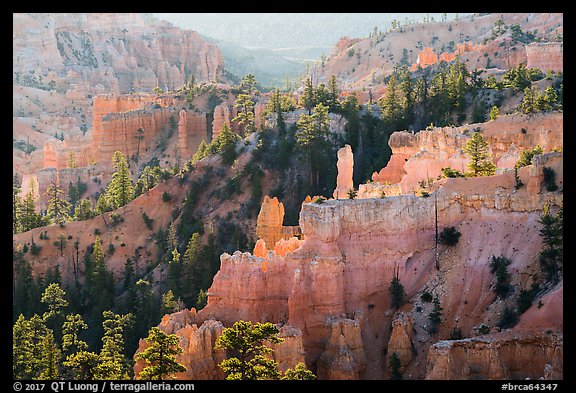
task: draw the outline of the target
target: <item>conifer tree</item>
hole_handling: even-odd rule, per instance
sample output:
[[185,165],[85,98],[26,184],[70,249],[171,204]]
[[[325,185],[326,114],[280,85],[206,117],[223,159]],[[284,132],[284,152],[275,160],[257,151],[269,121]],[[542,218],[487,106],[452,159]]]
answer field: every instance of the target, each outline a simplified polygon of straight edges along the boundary
[[308,110],[308,115],[311,115],[312,110],[316,105],[315,94],[311,78],[308,78],[305,83],[305,88],[303,94],[301,98],[301,103],[302,107]]
[[97,379],[129,379],[128,370],[129,366],[124,353],[125,340],[124,336],[126,328],[130,326],[133,322],[133,314],[122,315],[116,314],[110,311],[103,311],[103,320],[104,334],[102,338],[103,345],[99,358],[99,362],[96,368],[96,375]]
[[62,326],[62,330],[63,334],[62,339],[62,351],[67,357],[85,349],[88,347],[87,343],[79,338],[80,331],[88,329],[88,326],[79,314],[68,314],[65,321]]
[[113,209],[123,206],[130,202],[133,198],[134,192],[132,181],[130,177],[130,173],[126,159],[123,153],[119,151],[116,151],[113,156],[113,165],[116,170],[113,174],[112,178],[105,191],[107,205]]
[[401,305],[405,303],[406,295],[403,285],[401,284],[397,274],[395,274],[390,284],[389,288],[389,292],[391,296],[391,305],[397,310]]
[[281,378],[281,380],[315,380],[316,376],[311,372],[313,371],[308,370],[305,364],[299,361],[293,369],[287,369],[284,374]]
[[389,363],[391,379],[394,380],[403,380],[402,375],[400,372],[401,363],[397,353],[393,352],[390,358]]
[[76,207],[74,214],[74,218],[76,221],[80,221],[88,219],[94,217],[95,213],[92,209],[92,206],[90,200],[86,198],[81,200]]
[[236,101],[235,106],[238,110],[238,115],[231,120],[243,126],[243,132],[244,136],[248,135],[255,131],[254,126],[254,121],[255,117],[254,112],[254,101],[252,101],[251,96],[247,94],[239,94]]
[[64,192],[55,179],[50,185],[46,191],[46,195],[48,196],[47,217],[49,219],[54,223],[62,225],[66,222],[72,220],[68,213],[71,208],[71,204],[63,198]]
[[175,373],[186,371],[186,367],[176,361],[176,356],[184,351],[179,345],[179,337],[174,334],[167,334],[156,327],[151,327],[148,337],[144,340],[150,345],[143,351],[135,355],[136,360],[144,360],[147,364],[139,374],[138,379],[157,380],[173,379]]
[[279,337],[279,330],[275,325],[269,322],[252,324],[250,321],[237,321],[232,327],[224,329],[216,341],[215,348],[229,351],[234,356],[222,361],[219,365],[227,375],[226,380],[248,380],[271,379],[278,379],[280,375],[277,364],[274,360],[269,359],[266,355],[273,353],[273,349],[264,344],[264,339],[271,343],[280,343],[285,340]]
[[473,132],[472,136],[467,142],[463,150],[470,156],[470,162],[468,165],[471,177],[486,176],[494,175],[496,166],[491,160],[491,156],[488,143],[484,140],[480,132]]

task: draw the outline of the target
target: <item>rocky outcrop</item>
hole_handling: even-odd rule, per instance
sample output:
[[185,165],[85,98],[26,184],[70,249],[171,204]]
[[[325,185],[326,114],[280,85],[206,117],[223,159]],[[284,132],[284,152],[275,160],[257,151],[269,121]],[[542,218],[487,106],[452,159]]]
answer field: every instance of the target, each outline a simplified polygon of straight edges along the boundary
[[355,380],[359,379],[360,373],[366,368],[366,358],[363,345],[359,320],[355,319],[354,320],[342,318],[332,318],[327,322],[331,331],[325,350],[318,360],[317,373],[318,379],[339,380]]
[[460,340],[446,340],[438,342],[431,347],[428,355],[426,379],[441,379],[446,380],[469,379],[513,380],[523,380],[527,379],[536,380],[553,377],[562,379],[563,361],[563,333],[532,333],[516,334],[509,332],[503,332],[490,335]]
[[353,167],[354,163],[352,150],[349,145],[346,145],[337,151],[337,183],[336,188],[333,193],[333,198],[338,199],[347,198],[349,190],[354,190],[353,177]]
[[456,127],[435,128],[414,133],[404,131],[393,133],[389,139],[392,155],[386,167],[372,175],[372,180],[377,183],[390,183],[399,185],[403,193],[409,193],[419,188],[421,182],[441,176],[443,167],[449,167],[463,172],[467,171],[469,159],[463,149],[473,130],[481,130],[483,137],[489,144],[493,160],[499,171],[513,168],[520,151],[532,148],[538,144],[546,151],[563,146],[563,113],[542,113],[534,115],[506,115],[490,122]]
[[212,140],[216,139],[221,131],[224,124],[227,124],[230,128],[231,124],[231,119],[232,119],[228,105],[224,104],[219,104],[214,108],[214,112],[212,126]]
[[177,145],[179,153],[181,157],[188,157],[193,155],[197,151],[198,147],[203,140],[205,141],[208,139],[207,134],[207,122],[206,115],[202,113],[189,113],[182,109],[179,114],[178,129],[178,143]]
[[288,239],[294,236],[298,236],[300,232],[298,227],[288,226],[283,226],[284,212],[284,205],[276,197],[272,198],[265,196],[263,200],[257,220],[256,231],[256,235],[259,239],[263,239],[267,247],[274,247],[275,244],[282,239]]
[[531,43],[526,46],[527,68],[536,68],[545,72],[549,70],[556,72],[563,72],[563,42],[553,42],[551,43]]
[[400,366],[399,371],[404,372],[407,366],[413,359],[415,349],[412,340],[414,325],[414,320],[410,315],[404,312],[399,312],[392,321],[392,328],[387,348],[387,359],[386,364],[390,364],[390,359],[393,353],[396,353],[400,361]]

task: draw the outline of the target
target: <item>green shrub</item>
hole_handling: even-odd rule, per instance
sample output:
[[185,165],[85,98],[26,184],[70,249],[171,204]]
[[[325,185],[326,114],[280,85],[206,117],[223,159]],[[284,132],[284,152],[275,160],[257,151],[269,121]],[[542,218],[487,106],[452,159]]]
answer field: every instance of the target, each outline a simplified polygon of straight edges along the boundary
[[421,300],[427,303],[428,303],[432,302],[433,298],[432,294],[430,292],[426,291],[421,296]]
[[456,327],[454,327],[451,332],[450,335],[450,340],[459,340],[464,338],[463,334],[460,328]]
[[146,226],[149,230],[152,230],[153,228],[153,222],[154,220],[149,218],[145,212],[142,212],[142,218]]
[[124,219],[120,214],[116,212],[112,212],[110,215],[110,221],[113,227],[124,221]]
[[450,178],[465,177],[465,175],[461,172],[455,169],[447,167],[443,168],[441,168],[442,173],[444,177]]
[[503,329],[506,329],[511,328],[517,324],[518,320],[518,314],[512,309],[508,307],[505,307],[504,312],[503,310],[501,318],[497,324],[497,326]]
[[163,202],[167,203],[167,202],[171,201],[171,197],[169,193],[165,191],[162,195],[162,198]]
[[439,237],[439,243],[444,245],[451,246],[456,245],[458,242],[461,235],[462,234],[458,231],[457,231],[455,227],[448,227],[444,228]]
[[557,191],[558,187],[555,182],[555,172],[552,168],[548,167],[544,167],[543,170],[543,177],[544,175],[543,183],[545,186],[546,190],[551,192],[553,191]]

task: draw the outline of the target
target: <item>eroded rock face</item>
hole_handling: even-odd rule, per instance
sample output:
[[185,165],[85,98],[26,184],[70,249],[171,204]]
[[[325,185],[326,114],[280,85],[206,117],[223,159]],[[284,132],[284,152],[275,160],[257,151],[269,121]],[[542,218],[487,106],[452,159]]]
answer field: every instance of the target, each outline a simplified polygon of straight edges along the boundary
[[527,68],[537,68],[545,72],[549,70],[556,72],[563,72],[563,42],[554,42],[552,43],[531,43],[526,46]]
[[192,73],[199,81],[215,81],[223,72],[223,58],[217,46],[207,43],[196,32],[184,30],[164,22],[146,23],[138,13],[69,13],[47,14],[14,14],[14,69],[24,74],[32,70],[42,74],[53,71],[61,75],[71,71],[81,75],[80,79],[94,86],[102,84],[108,92],[128,93],[134,90],[150,90],[158,86],[164,89],[173,89],[181,87]]
[[466,173],[469,160],[463,149],[473,129],[480,128],[484,138],[489,144],[493,160],[499,171],[513,168],[517,158],[522,150],[531,149],[538,144],[546,151],[563,145],[563,113],[544,113],[535,115],[507,115],[486,123],[454,127],[435,128],[414,133],[403,131],[393,133],[388,141],[393,153],[386,167],[372,175],[372,181],[379,183],[398,184],[403,194],[419,189],[421,182],[441,176],[443,167],[449,167]]
[[346,145],[337,151],[337,168],[338,172],[336,189],[334,191],[333,195],[335,199],[342,199],[348,197],[348,192],[354,189],[353,178],[353,168],[354,162],[352,150],[349,145]]
[[386,364],[390,364],[390,358],[394,352],[396,353],[400,361],[400,372],[404,372],[408,364],[412,361],[414,350],[414,345],[412,341],[414,320],[410,315],[404,312],[399,312],[392,322],[392,330],[388,344],[387,359]]
[[332,318],[327,322],[331,331],[325,350],[318,360],[318,367],[317,376],[319,379],[340,380],[355,380],[359,379],[360,373],[366,368],[366,357],[364,351],[359,319],[354,320],[342,318]]
[[426,379],[443,379],[447,380],[464,379],[484,379],[499,380],[503,379],[518,380],[530,379],[535,380],[545,377],[558,376],[551,370],[563,370],[563,333],[530,333],[516,334],[509,332],[503,332],[484,336],[460,340],[452,340],[439,341],[431,347],[428,355]]
[[257,237],[264,240],[267,247],[274,247],[278,241],[283,239],[287,240],[292,237],[300,234],[299,228],[291,226],[283,226],[284,212],[284,205],[276,197],[272,198],[265,196],[263,200],[257,220],[256,233]]

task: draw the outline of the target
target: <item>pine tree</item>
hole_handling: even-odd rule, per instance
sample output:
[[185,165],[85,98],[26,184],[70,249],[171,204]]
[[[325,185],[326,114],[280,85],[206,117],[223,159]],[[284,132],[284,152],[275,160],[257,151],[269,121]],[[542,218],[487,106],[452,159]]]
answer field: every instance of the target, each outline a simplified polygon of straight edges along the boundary
[[546,280],[555,284],[559,282],[562,277],[563,263],[563,209],[560,209],[556,215],[552,215],[549,210],[549,206],[545,204],[543,213],[538,221],[541,225],[539,232],[543,242],[543,247],[538,256],[539,259],[541,272],[545,275]]
[[273,349],[264,344],[264,340],[273,343],[280,343],[285,340],[279,337],[279,330],[275,325],[269,322],[252,324],[250,321],[237,321],[232,327],[224,329],[216,341],[215,348],[225,350],[236,355],[222,361],[219,365],[227,375],[226,380],[248,380],[271,379],[278,379],[280,375],[277,364],[274,360],[269,359],[266,355],[273,353]]
[[305,364],[299,361],[293,369],[287,369],[281,379],[282,380],[315,380],[316,376],[311,372],[313,371],[308,370]]
[[249,94],[239,94],[236,101],[235,106],[238,110],[238,115],[231,120],[238,124],[243,126],[243,131],[244,137],[254,132],[254,121],[255,117],[254,112],[254,103],[251,98]]
[[183,256],[183,265],[181,285],[182,288],[190,288],[190,293],[196,295],[198,290],[206,284],[206,282],[209,278],[204,259],[202,243],[199,233],[193,233],[188,243],[187,248]]
[[396,76],[393,74],[390,78],[388,83],[386,96],[379,100],[379,104],[382,112],[382,116],[390,121],[394,122],[400,120],[402,113],[402,107],[398,90],[398,85]]
[[137,379],[157,380],[174,379],[173,374],[186,371],[186,367],[176,361],[176,356],[184,351],[179,345],[179,337],[173,333],[168,335],[156,327],[151,327],[148,337],[144,340],[150,345],[142,352],[135,355],[136,360],[144,360],[148,366],[143,368]]
[[400,371],[401,363],[397,353],[393,352],[390,358],[389,363],[391,379],[394,380],[401,380],[403,379],[402,375]]
[[34,182],[30,180],[30,186],[29,190],[21,204],[20,213],[20,217],[21,231],[24,232],[40,226],[42,225],[42,217],[35,210],[35,199]]
[[62,330],[63,334],[62,339],[62,350],[67,357],[88,348],[87,343],[79,338],[79,331],[88,329],[87,325],[79,314],[68,314],[65,321],[62,326]]
[[20,195],[20,187],[13,187],[13,233],[15,234],[21,232],[22,223],[21,221],[22,201]]
[[172,313],[176,311],[178,306],[173,293],[172,290],[168,290],[167,292],[162,295],[161,315]]
[[487,142],[485,142],[480,132],[473,132],[472,136],[467,142],[463,150],[470,156],[470,162],[468,165],[471,177],[486,176],[494,175],[496,166],[491,160],[491,155],[489,151],[489,146]]
[[443,308],[440,306],[440,302],[438,296],[435,296],[433,302],[434,305],[432,310],[429,315],[429,322],[430,324],[428,330],[430,334],[435,334],[438,330],[438,326],[442,321],[442,312]]
[[95,214],[94,210],[92,210],[92,206],[90,200],[87,198],[81,200],[76,207],[74,214],[74,218],[76,221],[80,221],[85,220],[92,218]]
[[53,331],[47,328],[41,342],[42,350],[42,361],[43,369],[39,376],[39,379],[52,380],[57,379],[60,365],[61,352],[55,341]]
[[128,364],[124,352],[124,347],[125,341],[124,337],[125,329],[133,323],[133,318],[132,314],[121,315],[115,314],[110,311],[103,311],[103,321],[104,334],[102,338],[103,345],[99,356],[100,360],[95,372],[97,379],[129,379],[128,370]]
[[397,274],[396,273],[390,284],[389,288],[389,292],[391,296],[391,305],[397,310],[401,305],[405,303],[406,298],[406,294],[403,285],[401,284]]
[[120,151],[116,151],[113,156],[113,165],[116,170],[113,174],[111,180],[106,189],[105,193],[108,206],[114,209],[125,205],[133,199],[134,191],[129,169],[125,156]]
[[231,130],[229,126],[225,123],[222,129],[214,143],[216,147],[216,151],[220,152],[222,158],[222,162],[227,165],[231,165],[237,157],[236,150],[236,144],[241,138]]
[[327,103],[329,107],[330,111],[334,112],[340,108],[340,104],[339,99],[341,92],[337,84],[337,80],[335,75],[332,75],[329,81],[328,86],[329,95],[329,99]]
[[13,379],[27,379],[31,378],[32,370],[31,360],[33,355],[32,350],[32,339],[30,326],[29,322],[21,313],[13,326]]
[[301,103],[302,107],[308,110],[308,115],[311,115],[312,110],[316,105],[315,94],[311,78],[308,78],[305,83],[305,88],[303,94],[301,98]]
[[61,225],[68,221],[71,221],[71,218],[68,213],[71,208],[71,204],[62,197],[64,193],[62,189],[56,181],[53,181],[50,185],[46,191],[46,195],[48,196],[47,217],[49,219],[54,223]]
[[71,370],[71,379],[80,380],[96,380],[99,375],[100,371],[99,367],[101,363],[99,355],[93,352],[82,350],[67,357],[63,364],[63,365]]

